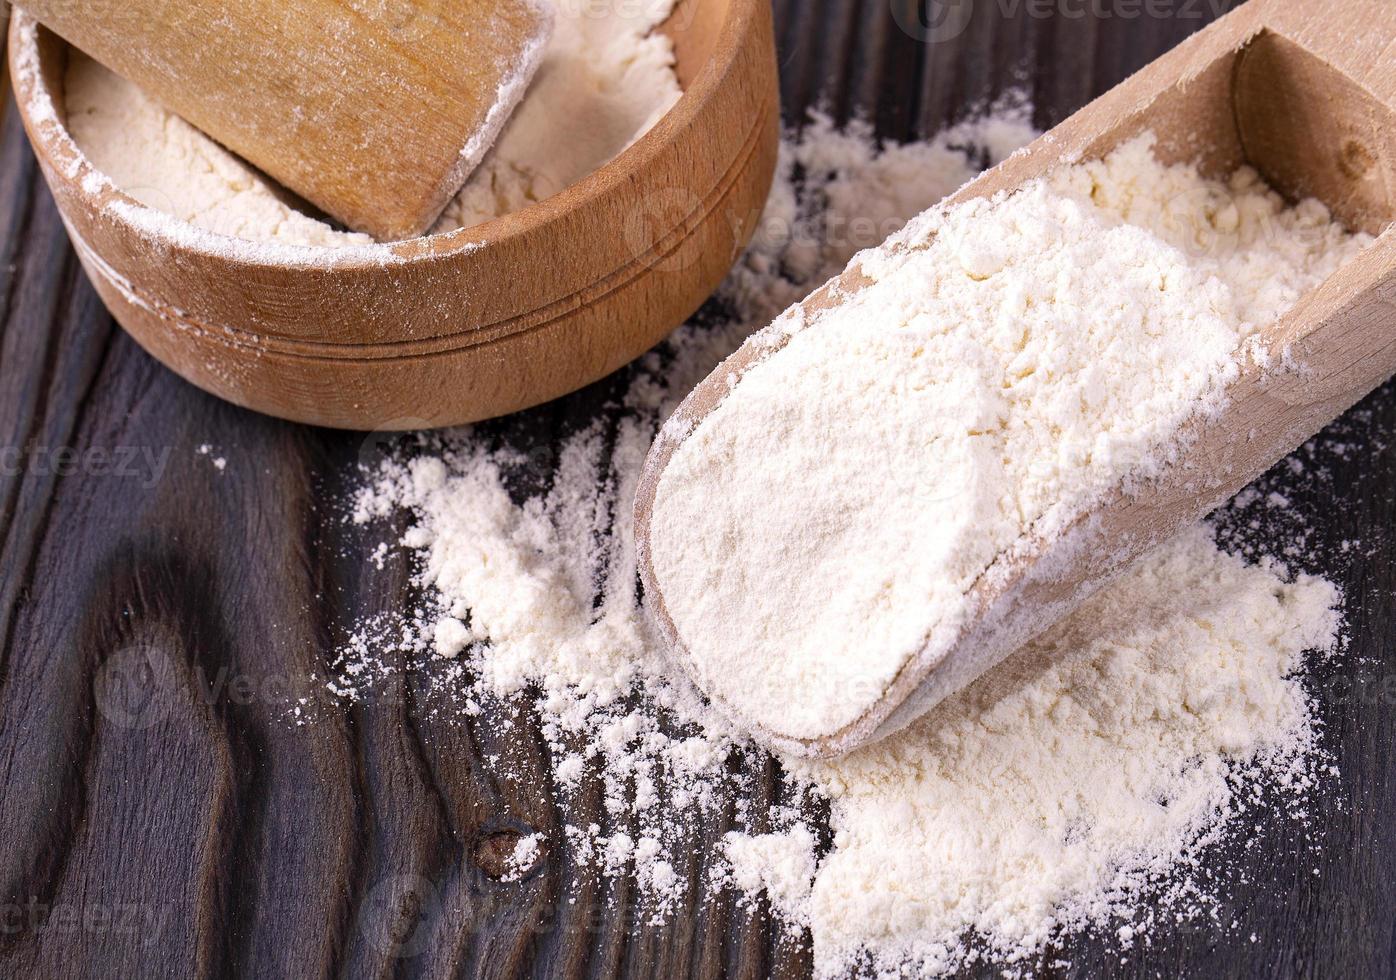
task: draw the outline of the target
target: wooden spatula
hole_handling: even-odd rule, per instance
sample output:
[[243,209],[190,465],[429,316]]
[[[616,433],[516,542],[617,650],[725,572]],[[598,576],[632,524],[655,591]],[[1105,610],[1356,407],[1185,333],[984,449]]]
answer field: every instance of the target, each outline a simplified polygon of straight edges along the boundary
[[[826,737],[802,741],[742,719],[759,739],[799,755],[835,756],[896,731],[983,673],[1068,612],[1141,554],[1209,512],[1396,372],[1396,202],[1396,4],[1383,0],[1252,0],[1087,107],[1017,156],[963,188],[949,205],[1011,189],[1064,163],[1098,157],[1148,129],[1160,137],[1156,148],[1164,162],[1195,161],[1218,177],[1248,162],[1290,198],[1318,197],[1348,226],[1379,235],[1375,243],[1260,335],[1275,356],[1267,374],[1250,360],[1228,392],[1230,404],[1220,416],[1198,424],[1188,453],[1141,493],[1126,493],[1123,487],[1057,538],[1026,537],[1014,557],[1003,555],[970,592],[974,612],[950,645],[913,656],[883,693],[856,722]],[[781,340],[765,335],[744,346],[693,391],[655,442],[639,485],[635,508],[638,561],[649,609],[678,663],[703,684],[669,615],[650,557],[650,523],[656,490],[672,454],[732,389],[731,379],[781,348]],[[812,316],[870,285],[855,267],[809,298],[803,306]]]
[[160,102],[347,226],[386,241],[410,237],[427,230],[487,151],[535,73],[552,27],[551,5],[542,0],[78,0],[21,0],[19,6],[99,61],[143,87]]

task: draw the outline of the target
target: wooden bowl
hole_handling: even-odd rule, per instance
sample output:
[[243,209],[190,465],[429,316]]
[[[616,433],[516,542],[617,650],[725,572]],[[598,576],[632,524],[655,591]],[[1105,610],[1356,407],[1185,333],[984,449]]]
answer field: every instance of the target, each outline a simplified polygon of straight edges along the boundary
[[66,129],[62,90],[68,46],[18,10],[9,30],[10,65],[20,114],[82,264],[114,317],[151,354],[201,388],[243,406],[297,421],[352,429],[404,429],[460,424],[521,410],[582,387],[637,357],[688,317],[717,286],[753,233],[773,176],[778,144],[778,95],[770,9],[766,0],[681,0],[662,30],[673,39],[684,95],[655,127],[611,163],[549,200],[472,228],[391,244],[332,249],[252,242],[209,233],[149,208],[119,190],[89,163]]

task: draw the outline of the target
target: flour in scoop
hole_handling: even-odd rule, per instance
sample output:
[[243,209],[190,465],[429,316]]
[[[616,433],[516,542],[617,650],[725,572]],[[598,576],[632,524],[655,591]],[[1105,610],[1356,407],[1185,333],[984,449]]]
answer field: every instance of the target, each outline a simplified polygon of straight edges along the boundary
[[[675,0],[571,0],[556,4],[555,28],[536,76],[495,143],[433,229],[437,233],[472,226],[548,198],[603,166],[645,133],[681,96],[671,41],[654,29],[669,16]],[[371,244],[369,236],[340,230],[300,210],[303,206],[262,174],[144,94],[138,87],[75,51],[65,78],[67,125],[76,143],[96,168],[144,205],[221,236],[292,245],[342,247]]]
[[719,407],[694,427],[681,413],[668,424],[668,436],[686,436],[663,473],[652,513],[652,568],[700,685],[745,723],[792,739],[830,736],[859,719],[918,650],[946,651],[972,612],[967,593],[986,569],[1030,532],[1049,538],[1123,481],[1146,477],[1178,450],[1179,431],[1190,418],[1217,411],[1242,358],[1267,356],[1248,341],[1367,244],[1368,237],[1346,233],[1317,201],[1290,208],[1248,168],[1224,182],[1205,179],[1192,167],[1161,165],[1142,136],[1100,161],[1071,166],[1000,198],[926,213],[884,247],[863,253],[852,264],[874,283],[808,320],[797,309],[777,320],[765,336],[786,345],[745,372]]

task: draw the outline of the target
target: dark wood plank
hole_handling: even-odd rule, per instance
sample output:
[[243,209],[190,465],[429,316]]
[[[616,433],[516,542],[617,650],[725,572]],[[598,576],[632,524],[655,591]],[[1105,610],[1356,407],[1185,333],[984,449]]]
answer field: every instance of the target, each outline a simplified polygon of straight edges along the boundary
[[[577,869],[549,786],[542,738],[525,717],[510,739],[427,711],[432,694],[413,681],[347,707],[314,699],[315,724],[290,725],[282,692],[308,684],[358,622],[413,600],[405,558],[370,573],[365,558],[375,541],[335,510],[375,439],[285,425],[218,403],[161,369],[113,326],[82,276],[11,111],[0,150],[0,663],[0,975],[17,976],[807,977],[809,950],[783,940],[763,910],[698,898],[664,927],[638,923],[629,885]],[[1074,965],[1035,964],[1046,976],[1391,976],[1396,917],[1396,789],[1393,785],[1393,491],[1396,487],[1396,407],[1387,389],[1342,421],[1334,438],[1353,450],[1317,449],[1304,475],[1282,468],[1268,478],[1315,530],[1298,563],[1333,576],[1345,587],[1352,639],[1347,657],[1321,669],[1325,739],[1343,773],[1320,807],[1317,849],[1282,818],[1217,854],[1232,863],[1222,900],[1235,928],[1199,923],[1160,927],[1147,947],[1126,954],[1096,936],[1073,939],[1063,951]],[[1145,12],[1132,0],[1038,2],[943,0],[971,16],[953,30],[925,33],[931,11],[897,0],[776,0],[785,120],[796,125],[817,105],[841,119],[865,116],[889,139],[928,133],[1019,86],[1029,90],[1040,125],[1051,125],[1227,8],[1225,0],[1160,0]],[[560,435],[604,412],[624,376],[489,428],[540,464],[523,478],[544,486]],[[541,869],[516,883],[498,881],[499,849],[533,830],[549,838]],[[733,806],[715,820],[685,829],[695,870],[732,823]],[[770,762],[746,775],[743,792],[762,804],[781,792]],[[206,442],[231,461],[221,476],[195,449]],[[488,758],[500,752],[524,778],[504,780]],[[598,787],[579,806],[606,821]]]

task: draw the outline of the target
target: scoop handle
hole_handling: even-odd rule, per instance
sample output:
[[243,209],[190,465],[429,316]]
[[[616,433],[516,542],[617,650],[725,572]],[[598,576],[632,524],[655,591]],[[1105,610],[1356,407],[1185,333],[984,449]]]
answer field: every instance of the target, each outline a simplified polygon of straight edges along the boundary
[[30,0],[17,4],[54,31],[318,207],[349,226],[385,240],[418,235],[433,222],[489,146],[537,66],[551,26],[551,8],[535,0]]

